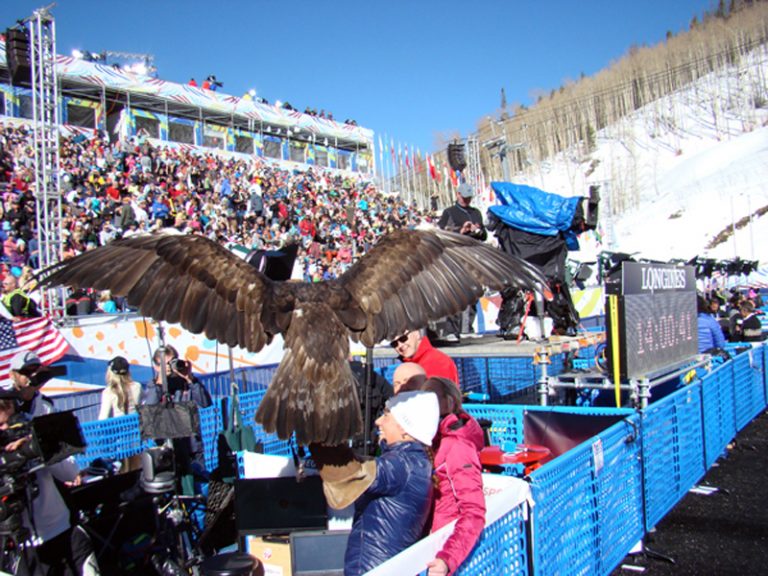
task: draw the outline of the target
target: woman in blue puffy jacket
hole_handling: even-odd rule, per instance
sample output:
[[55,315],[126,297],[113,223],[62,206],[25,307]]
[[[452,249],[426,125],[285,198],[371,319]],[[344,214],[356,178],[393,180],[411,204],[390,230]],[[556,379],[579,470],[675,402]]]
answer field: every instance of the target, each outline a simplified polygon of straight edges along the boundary
[[433,490],[431,444],[437,430],[439,419],[439,403],[434,392],[414,391],[400,393],[387,401],[385,412],[377,421],[381,445],[381,455],[375,459],[362,462],[352,458],[351,453],[340,447],[331,448],[314,445],[310,447],[324,482],[324,491],[329,504],[332,508],[343,508],[355,502],[355,513],[345,555],[345,576],[356,576],[369,571],[413,544],[423,536],[429,513]]
[[722,329],[717,320],[711,313],[711,309],[708,302],[700,295],[697,298],[698,353],[703,353],[711,350],[715,348],[725,348],[726,342]]

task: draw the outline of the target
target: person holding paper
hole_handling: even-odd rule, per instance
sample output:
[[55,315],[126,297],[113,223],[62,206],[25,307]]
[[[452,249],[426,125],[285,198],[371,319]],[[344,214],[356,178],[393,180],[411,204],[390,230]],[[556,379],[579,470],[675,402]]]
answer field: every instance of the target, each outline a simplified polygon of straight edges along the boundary
[[434,392],[439,400],[441,420],[433,443],[435,475],[437,479],[437,487],[434,493],[434,506],[431,529],[434,532],[452,521],[457,520],[453,532],[436,556],[428,565],[428,576],[440,576],[454,573],[469,555],[483,531],[486,511],[479,454],[484,445],[484,437],[482,429],[476,420],[462,409],[461,394],[453,382],[445,378],[433,377],[426,380],[420,390]]

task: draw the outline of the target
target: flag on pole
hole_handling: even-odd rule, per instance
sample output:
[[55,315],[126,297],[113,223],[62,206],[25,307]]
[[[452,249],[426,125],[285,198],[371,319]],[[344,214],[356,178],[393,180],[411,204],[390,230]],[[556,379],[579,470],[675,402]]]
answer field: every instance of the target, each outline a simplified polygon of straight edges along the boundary
[[11,359],[20,351],[27,350],[34,352],[39,356],[43,364],[47,365],[60,359],[65,354],[69,347],[68,342],[47,317],[13,320],[0,317],[0,383],[8,382]]
[[410,169],[409,153],[408,149],[408,145],[406,143],[405,148],[405,164],[407,169]]
[[451,183],[454,188],[458,187],[458,183],[459,184],[456,172],[452,168],[449,172]]
[[427,162],[429,170],[430,177],[434,180],[438,180],[438,177],[436,169],[431,155],[427,154]]

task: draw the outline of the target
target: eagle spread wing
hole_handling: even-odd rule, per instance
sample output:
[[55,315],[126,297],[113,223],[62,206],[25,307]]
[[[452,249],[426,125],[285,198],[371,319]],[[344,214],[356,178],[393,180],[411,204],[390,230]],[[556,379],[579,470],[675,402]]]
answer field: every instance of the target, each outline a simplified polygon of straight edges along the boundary
[[341,283],[347,289],[366,316],[365,328],[357,334],[364,344],[371,346],[384,339],[393,339],[410,330],[423,328],[430,321],[461,312],[480,298],[486,287],[499,291],[509,287],[545,290],[547,280],[536,267],[519,258],[508,255],[494,247],[466,236],[437,229],[426,231],[399,230],[383,237],[376,246],[342,277]]
[[299,442],[337,443],[358,433],[361,427],[360,406],[348,362],[350,336],[369,346],[425,326],[429,321],[461,311],[480,297],[485,286],[498,290],[511,286],[532,288],[546,281],[536,268],[475,239],[439,230],[421,231],[400,230],[386,236],[339,279],[320,283],[274,282],[219,245],[201,236],[160,234],[122,239],[59,263],[39,273],[42,284],[111,290],[145,315],[158,320],[179,323],[187,329],[232,346],[237,345],[256,353],[279,332],[284,336],[285,354],[255,417],[267,431],[286,439],[294,431]]

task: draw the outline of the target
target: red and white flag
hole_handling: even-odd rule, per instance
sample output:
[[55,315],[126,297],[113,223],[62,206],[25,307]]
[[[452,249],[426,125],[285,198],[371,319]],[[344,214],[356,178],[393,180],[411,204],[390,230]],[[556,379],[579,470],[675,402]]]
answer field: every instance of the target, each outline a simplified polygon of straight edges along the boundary
[[49,318],[45,317],[11,320],[0,317],[0,384],[5,383],[9,377],[10,363],[15,354],[23,350],[28,350],[36,353],[44,365],[50,364],[60,359],[67,352],[69,345],[63,335],[58,331]]

